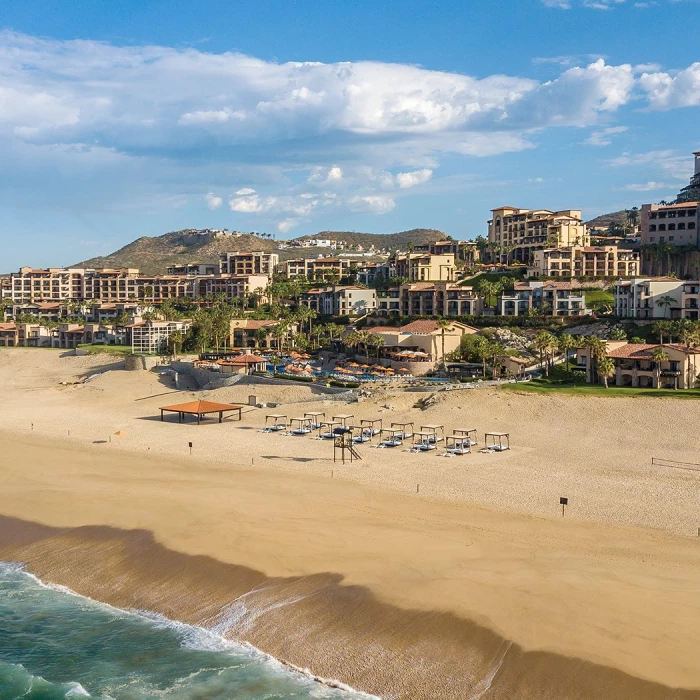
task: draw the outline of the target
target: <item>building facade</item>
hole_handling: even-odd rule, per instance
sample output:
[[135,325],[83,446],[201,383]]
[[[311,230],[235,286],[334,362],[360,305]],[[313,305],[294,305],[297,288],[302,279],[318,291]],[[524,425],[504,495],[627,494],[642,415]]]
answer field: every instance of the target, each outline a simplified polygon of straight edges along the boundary
[[398,253],[393,260],[396,276],[405,278],[412,282],[423,282],[454,281],[456,271],[455,258],[454,254],[436,254],[420,253]]
[[631,277],[640,275],[640,258],[639,253],[633,250],[615,245],[603,245],[599,246],[574,246],[563,248],[548,248],[534,252],[532,256],[532,264],[528,269],[528,276],[563,277]]
[[529,263],[534,252],[546,248],[555,248],[590,245],[590,238],[585,224],[582,220],[580,210],[569,210],[559,211],[522,209],[511,207],[500,207],[492,211],[492,217],[488,222],[488,239],[491,250],[499,263],[501,258]]
[[402,285],[399,290],[400,314],[406,316],[426,315],[430,316],[435,315],[444,317],[470,315],[482,315],[484,307],[484,299],[475,293],[472,287],[453,284],[446,282],[428,283],[422,282]]
[[[623,341],[606,341],[606,356],[614,361],[615,373],[609,383],[618,386],[678,389],[695,388],[700,368],[700,350],[671,344],[664,345],[642,344],[634,344]],[[577,349],[577,367],[586,373],[587,382],[592,383],[599,381],[593,360],[591,348],[584,347]],[[653,360],[657,350],[662,350],[666,357],[659,361]]]
[[516,283],[512,291],[504,291],[500,296],[498,302],[498,310],[501,315],[508,316],[525,316],[537,313],[554,316],[576,316],[589,315],[592,311],[586,307],[585,297],[584,293],[575,293],[570,282],[553,281],[549,282],[529,281],[525,283]]
[[177,332],[185,334],[189,329],[192,323],[188,320],[174,321],[160,321],[150,320],[130,325],[132,354],[161,354],[166,352],[170,337]]
[[664,205],[658,204],[643,204],[641,210],[641,237],[643,245],[652,245],[662,243],[678,246],[699,246],[698,231],[700,224],[698,216],[699,207],[697,201],[690,201],[685,203]]
[[257,251],[255,252],[228,252],[220,254],[219,267],[218,273],[239,276],[250,275],[266,275],[271,277],[274,273],[279,263],[279,255],[275,253],[269,253]]
[[316,311],[320,315],[347,316],[354,316],[372,314],[377,310],[377,295],[376,290],[355,286],[328,286],[330,287],[310,289],[301,296],[301,303]]
[[687,299],[683,297],[685,286],[689,290],[697,287],[698,283],[684,282],[675,278],[662,277],[654,278],[647,277],[628,280],[621,280],[616,284],[614,292],[614,306],[615,316],[639,319],[664,319],[692,317],[683,313],[685,304],[688,303],[687,311],[697,311],[697,300],[694,295],[689,293]]
[[309,280],[318,281],[338,281],[348,273],[350,269],[350,262],[348,259],[325,257],[319,257],[317,258],[303,258],[284,261],[278,267],[279,272],[287,278],[304,277]]

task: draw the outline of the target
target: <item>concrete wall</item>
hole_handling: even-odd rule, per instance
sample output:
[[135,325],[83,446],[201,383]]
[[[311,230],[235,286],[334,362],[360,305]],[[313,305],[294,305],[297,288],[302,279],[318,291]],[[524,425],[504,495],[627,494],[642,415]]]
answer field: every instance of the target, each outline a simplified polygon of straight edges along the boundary
[[125,357],[125,370],[150,370],[157,366],[160,358],[151,356],[129,355]]

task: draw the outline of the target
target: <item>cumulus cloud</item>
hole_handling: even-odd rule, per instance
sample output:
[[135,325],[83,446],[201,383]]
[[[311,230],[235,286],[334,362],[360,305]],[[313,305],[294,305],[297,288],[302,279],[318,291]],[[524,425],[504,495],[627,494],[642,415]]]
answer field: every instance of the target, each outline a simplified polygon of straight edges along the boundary
[[674,108],[696,106],[700,105],[700,62],[696,62],[684,70],[678,71],[674,74],[665,72],[644,72],[639,79],[640,87],[646,91],[651,109],[667,110]]
[[343,178],[343,171],[341,167],[336,165],[330,167],[316,166],[313,167],[309,176],[306,182],[313,183],[319,183],[328,184],[341,181]]
[[671,177],[681,181],[686,181],[693,172],[693,164],[692,157],[684,154],[680,154],[670,149],[656,150],[641,153],[625,153],[608,161],[608,165],[616,168],[633,167],[637,169],[644,168],[651,168],[663,173],[667,177]]
[[433,171],[427,168],[409,172],[404,172],[396,174],[396,180],[399,187],[403,189],[410,188],[428,181],[432,177]]
[[619,126],[617,127],[611,127],[600,130],[593,131],[584,142],[586,145],[601,146],[606,146],[612,144],[612,136],[626,132],[628,128],[624,126]]
[[356,196],[351,198],[348,202],[349,210],[356,212],[361,212],[377,214],[384,214],[390,212],[395,208],[396,204],[393,198],[385,195],[368,195],[364,196]]
[[221,207],[223,201],[221,197],[215,195],[211,191],[205,195],[205,199],[207,206],[210,210],[215,210]]

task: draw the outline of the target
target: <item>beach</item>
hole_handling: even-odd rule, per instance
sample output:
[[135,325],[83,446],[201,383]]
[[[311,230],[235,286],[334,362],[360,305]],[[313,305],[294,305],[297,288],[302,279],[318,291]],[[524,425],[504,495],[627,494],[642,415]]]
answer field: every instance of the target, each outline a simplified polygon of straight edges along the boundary
[[[669,399],[604,399],[530,395],[487,389],[440,393],[434,406],[424,411],[413,407],[421,394],[378,391],[360,404],[326,401],[307,386],[233,387],[211,391],[175,390],[171,377],[122,370],[120,359],[108,356],[77,357],[56,351],[14,349],[0,351],[0,384],[5,388],[2,438],[0,560],[21,562],[39,577],[119,607],[153,610],[173,619],[212,628],[312,672],[388,698],[700,698],[700,649],[698,473],[653,466],[651,456],[693,462],[700,446],[694,402]],[[314,410],[395,421],[478,429],[510,432],[512,451],[450,458],[359,446],[362,462],[334,465],[329,442],[260,432],[266,413],[279,412],[293,417]],[[195,398],[247,404],[248,393],[281,405],[273,410],[245,408],[242,421],[194,423],[160,422],[158,407]],[[84,384],[75,380],[106,369],[111,370]],[[564,518],[558,497],[570,499]]]

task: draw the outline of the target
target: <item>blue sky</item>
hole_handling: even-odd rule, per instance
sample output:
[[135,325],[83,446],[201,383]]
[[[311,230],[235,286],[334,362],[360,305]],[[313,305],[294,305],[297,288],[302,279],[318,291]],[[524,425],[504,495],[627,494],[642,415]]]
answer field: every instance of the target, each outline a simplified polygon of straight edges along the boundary
[[0,272],[27,265],[62,265],[114,250],[138,237],[188,227],[220,227],[271,232],[281,239],[328,229],[385,232],[432,226],[464,239],[484,233],[490,208],[505,204],[524,207],[582,208],[584,217],[673,196],[692,174],[692,151],[700,149],[700,57],[694,28],[700,19],[699,0],[585,0],[397,1],[311,2],[306,0],[122,2],[3,0],[0,21]]

